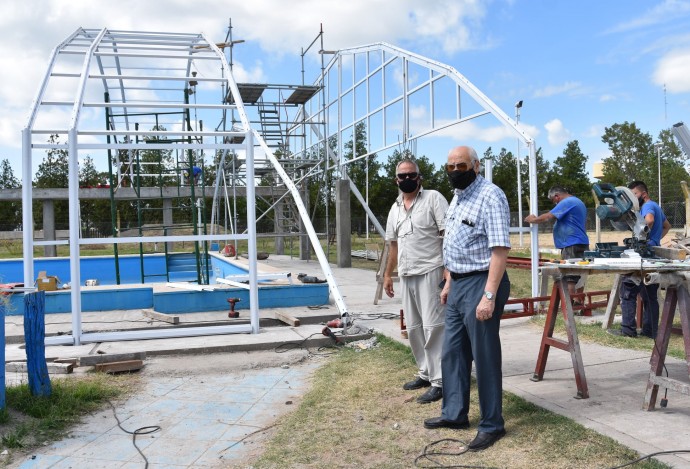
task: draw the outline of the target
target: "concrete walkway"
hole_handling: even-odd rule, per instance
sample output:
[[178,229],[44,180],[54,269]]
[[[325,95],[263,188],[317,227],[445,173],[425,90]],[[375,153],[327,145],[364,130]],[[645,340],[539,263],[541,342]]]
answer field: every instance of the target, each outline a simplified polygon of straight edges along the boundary
[[[307,339],[329,342],[320,333],[322,324],[308,324],[297,327],[263,327],[258,335],[243,334],[179,339],[163,339],[83,345],[79,347],[46,347],[46,357],[82,356],[98,352],[113,353],[146,352],[148,357],[142,376],[147,384],[143,390],[115,407],[115,411],[126,429],[133,430],[142,426],[159,425],[162,429],[154,434],[138,436],[137,442],[152,467],[226,467],[234,462],[251,461],[254,435],[239,444],[235,444],[250,433],[270,425],[279,414],[290,410],[308,386],[310,374],[322,363],[294,352],[290,359],[277,358],[258,370],[255,355],[245,353],[250,350],[272,350],[282,342],[297,343]],[[590,398],[582,400],[575,399],[576,389],[570,354],[552,347],[543,381],[532,382],[542,331],[523,318],[502,321],[504,389],[551,411],[566,416],[643,454],[661,451],[690,449],[690,397],[669,390],[667,408],[649,412],[642,410],[651,353],[612,348],[580,342]],[[64,440],[36,450],[34,459],[16,461],[9,467],[93,467],[144,468],[143,460],[132,444],[132,437],[118,428],[112,409],[105,409],[85,419]],[[402,342],[397,315],[401,306],[399,297],[379,300],[379,305],[372,305],[376,284],[374,271],[334,268],[333,272],[350,313],[357,321]],[[284,256],[271,256],[265,263],[288,271],[322,276],[318,263],[301,261]],[[302,318],[334,318],[339,315],[334,305],[326,305],[322,310],[286,309],[280,311]],[[669,377],[688,381],[688,366],[681,360],[667,358]],[[160,361],[173,359],[196,369],[195,373],[161,371]],[[673,467],[690,468],[690,454],[658,457]],[[10,343],[6,348],[8,360],[21,359],[24,349]],[[51,316],[46,321],[64,324],[48,325],[46,330],[69,326],[69,320]],[[218,320],[218,313],[187,318],[189,322]],[[122,321],[141,321],[141,315],[134,312],[121,312]],[[245,358],[250,362],[233,369],[227,361],[239,362]],[[8,342],[17,330],[8,323]],[[17,316],[7,320],[17,322]]]

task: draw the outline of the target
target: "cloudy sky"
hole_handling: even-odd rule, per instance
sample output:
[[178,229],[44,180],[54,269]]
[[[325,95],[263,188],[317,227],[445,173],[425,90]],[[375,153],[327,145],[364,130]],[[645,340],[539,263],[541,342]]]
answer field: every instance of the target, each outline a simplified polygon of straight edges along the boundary
[[[0,47],[3,66],[0,71],[0,159],[9,159],[17,176],[21,173],[20,131],[45,70],[51,50],[79,27],[153,31],[204,33],[217,42],[225,39],[230,19],[233,26],[233,38],[247,41],[235,48],[235,73],[237,82],[301,83],[300,50],[310,44],[323,25],[325,48],[331,50],[384,41],[454,67],[510,116],[515,116],[515,102],[523,100],[520,121],[550,161],[561,155],[567,141],[577,139],[592,163],[609,155],[601,139],[605,127],[629,120],[656,138],[660,130],[690,119],[690,0],[639,0],[615,1],[587,0],[436,0],[428,3],[415,0],[251,0],[143,1],[59,0],[4,0],[0,24],[3,35]],[[468,127],[441,144],[423,149],[432,160],[443,161],[449,145],[464,143],[470,138],[481,154],[487,148],[516,150],[517,142],[500,133]]]

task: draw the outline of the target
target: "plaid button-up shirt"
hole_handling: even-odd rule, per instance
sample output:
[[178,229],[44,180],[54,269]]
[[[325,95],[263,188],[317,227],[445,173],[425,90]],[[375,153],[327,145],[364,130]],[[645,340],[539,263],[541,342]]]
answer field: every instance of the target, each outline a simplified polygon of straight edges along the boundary
[[489,269],[492,247],[511,247],[509,234],[510,214],[507,199],[503,191],[497,186],[487,181],[481,175],[477,175],[477,179],[465,190],[455,190],[455,194],[446,213],[446,230],[443,245],[444,266],[450,271],[457,273],[465,273]]

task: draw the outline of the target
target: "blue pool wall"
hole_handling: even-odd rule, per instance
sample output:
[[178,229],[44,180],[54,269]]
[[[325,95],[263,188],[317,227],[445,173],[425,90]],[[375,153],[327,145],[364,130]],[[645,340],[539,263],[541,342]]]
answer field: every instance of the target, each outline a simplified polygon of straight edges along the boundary
[[[120,268],[120,284],[154,283],[167,282],[166,271],[166,259],[164,254],[146,254],[144,258],[144,276],[142,280],[141,258],[137,255],[123,255],[118,257]],[[89,279],[96,279],[102,285],[117,285],[116,278],[115,260],[114,256],[80,257],[80,275],[82,283]],[[44,271],[50,276],[55,276],[60,280],[60,285],[71,282],[69,258],[35,258],[34,263],[34,273],[37,277],[39,272]],[[23,283],[23,259],[1,259],[0,264],[0,283]],[[246,273],[246,269],[231,263],[231,261],[214,255],[210,255],[211,265],[209,272],[214,283],[216,276]],[[196,274],[186,276],[178,272],[170,272],[170,281],[188,281],[196,279]]]
[[[228,298],[240,298],[235,310],[249,309],[249,290],[241,288],[225,288],[209,291],[183,290],[155,292],[150,279],[147,283],[141,284],[139,256],[120,256],[120,279],[130,279],[132,283],[102,288],[90,287],[81,291],[82,312],[89,312],[138,309],[150,309],[163,313],[188,313],[208,311],[229,311]],[[260,309],[269,308],[311,306],[329,304],[328,284],[296,284],[290,285],[261,286],[258,291]],[[95,278],[103,285],[115,282],[114,258],[105,256],[94,258],[81,258],[81,280]],[[35,273],[45,270],[47,275],[56,275],[62,284],[69,282],[69,259],[65,258],[35,259]],[[69,289],[46,292],[45,313],[71,313],[71,293]],[[212,254],[210,267],[213,284],[216,277],[247,273],[241,266],[233,264],[231,260]],[[0,260],[0,283],[21,283],[23,275],[23,260]],[[163,272],[157,283],[165,283],[165,255],[148,255],[145,271],[147,276],[157,268]],[[6,315],[24,315],[23,293],[15,293],[8,297]]]

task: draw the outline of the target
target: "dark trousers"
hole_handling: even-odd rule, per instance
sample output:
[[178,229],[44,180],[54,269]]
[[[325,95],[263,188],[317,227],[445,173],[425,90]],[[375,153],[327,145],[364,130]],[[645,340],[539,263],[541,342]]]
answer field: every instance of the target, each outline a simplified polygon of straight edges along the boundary
[[503,276],[496,296],[495,309],[491,319],[484,321],[476,320],[476,308],[483,295],[487,277],[487,272],[452,281],[446,309],[445,328],[442,361],[443,391],[442,418],[449,421],[464,422],[468,420],[472,364],[474,359],[479,397],[480,414],[479,431],[492,432],[503,430],[504,422],[502,415],[502,359],[499,333],[500,319],[510,292],[510,284],[507,274]]
[[637,336],[636,309],[638,292],[643,300],[643,315],[642,334],[652,338],[656,338],[658,328],[659,316],[658,291],[659,284],[644,285],[643,283],[637,285],[625,277],[621,285],[620,298],[622,317],[621,329],[624,334],[631,336]]

